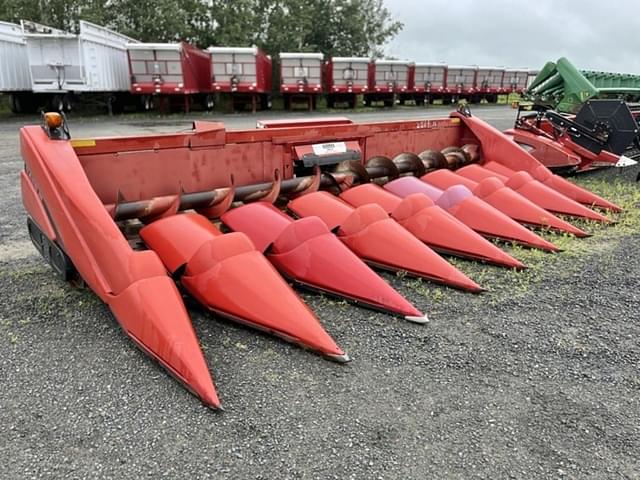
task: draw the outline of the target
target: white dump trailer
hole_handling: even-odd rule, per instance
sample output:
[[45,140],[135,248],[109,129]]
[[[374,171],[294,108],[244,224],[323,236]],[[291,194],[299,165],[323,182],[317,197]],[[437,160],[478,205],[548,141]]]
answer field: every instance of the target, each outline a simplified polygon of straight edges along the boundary
[[31,89],[41,105],[45,102],[50,108],[69,110],[75,96],[95,94],[106,100],[113,100],[128,93],[130,84],[128,60],[125,45],[136,40],[103,27],[81,20],[79,33],[75,34],[27,21],[22,21],[23,34],[26,41],[31,83]]
[[10,105],[13,112],[18,112],[22,110],[22,103],[27,102],[31,88],[31,80],[27,55],[27,46],[22,29],[19,25],[4,22],[0,22],[0,57],[2,61],[0,68],[0,93],[9,94],[11,99]]

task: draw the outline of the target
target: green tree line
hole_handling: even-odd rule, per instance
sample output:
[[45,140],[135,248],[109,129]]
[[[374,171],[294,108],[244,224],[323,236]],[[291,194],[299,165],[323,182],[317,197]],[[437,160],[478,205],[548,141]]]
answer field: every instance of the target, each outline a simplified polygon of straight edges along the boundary
[[384,45],[402,29],[402,23],[394,19],[382,0],[184,0],[179,2],[168,0],[0,0],[0,20],[16,23],[23,19],[70,31],[76,31],[80,19],[106,26],[144,42],[165,42],[185,40],[204,48],[208,46],[244,46],[257,45],[270,54],[286,51],[321,52],[328,56],[361,56],[382,57]]

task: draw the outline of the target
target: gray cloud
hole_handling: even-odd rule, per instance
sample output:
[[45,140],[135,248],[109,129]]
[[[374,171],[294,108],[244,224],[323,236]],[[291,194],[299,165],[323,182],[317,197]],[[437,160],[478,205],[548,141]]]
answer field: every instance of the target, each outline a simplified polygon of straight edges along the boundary
[[565,56],[579,68],[640,74],[640,42],[638,38],[640,23],[637,0],[613,0],[609,2],[598,1],[540,0],[533,1],[499,0],[474,1],[470,0],[385,0],[386,5],[396,18],[404,23],[404,30],[387,46],[387,53],[395,57],[420,61],[444,61],[450,64],[473,64],[494,66],[541,68],[545,62]]

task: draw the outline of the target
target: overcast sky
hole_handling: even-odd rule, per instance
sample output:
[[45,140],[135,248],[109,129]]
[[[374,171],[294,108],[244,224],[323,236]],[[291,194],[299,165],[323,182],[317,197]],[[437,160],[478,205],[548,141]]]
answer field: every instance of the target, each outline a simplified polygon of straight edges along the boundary
[[548,60],[555,61],[563,55],[580,69],[592,69],[640,74],[640,0],[611,0],[607,1],[577,0],[422,0],[385,0],[386,5],[396,18],[404,23],[404,28],[387,47],[387,53],[398,58],[425,62],[444,61],[450,64],[473,64],[491,66],[526,67],[539,70]]

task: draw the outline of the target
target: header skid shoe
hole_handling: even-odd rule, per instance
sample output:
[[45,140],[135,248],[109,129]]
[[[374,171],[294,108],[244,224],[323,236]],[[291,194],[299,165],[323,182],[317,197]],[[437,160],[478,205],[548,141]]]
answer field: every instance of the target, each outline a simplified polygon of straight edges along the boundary
[[156,252],[167,268],[174,276],[178,276],[183,287],[195,298],[207,308],[223,316],[274,334],[286,340],[317,352],[333,360],[345,362],[348,358],[327,333],[314,315],[251,242],[247,236],[241,233],[223,234],[202,215],[189,213],[171,216],[152,223],[141,230],[140,235],[146,244]]
[[329,228],[335,231],[339,239],[361,258],[370,264],[385,269],[394,271],[403,270],[414,276],[421,277],[456,288],[477,293],[483,290],[482,288],[420,241],[399,224],[390,218],[382,208],[374,204],[369,204],[354,208],[327,192],[316,192],[299,197],[288,204],[288,208],[300,217],[319,216]]
[[400,315],[413,322],[423,323],[427,321],[426,317],[371,269],[330,232],[325,223],[319,218],[313,216],[295,220],[268,203],[256,202],[233,209],[225,213],[221,219],[232,230],[245,233],[284,276],[305,287],[342,297],[367,307]]

